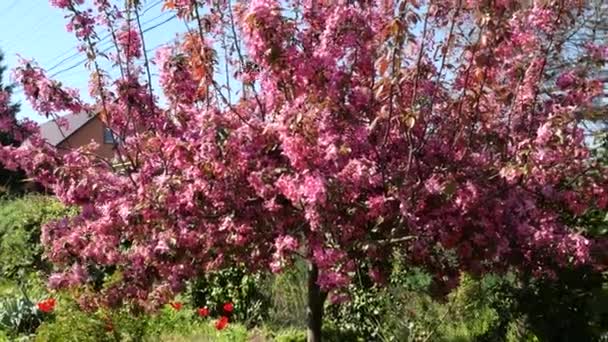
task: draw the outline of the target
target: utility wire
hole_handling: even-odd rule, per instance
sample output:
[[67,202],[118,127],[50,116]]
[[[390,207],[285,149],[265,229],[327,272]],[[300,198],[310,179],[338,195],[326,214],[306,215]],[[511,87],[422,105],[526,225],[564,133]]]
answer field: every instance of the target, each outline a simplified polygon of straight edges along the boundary
[[[59,67],[63,64],[80,56],[82,52],[78,51],[71,55],[61,60],[51,67],[46,70],[49,71],[53,71],[53,70],[58,68]],[[146,21],[141,24],[145,25],[162,17],[165,16],[169,12],[164,12],[157,16]],[[99,39],[100,40],[96,43],[105,43],[111,36],[110,32]],[[74,50],[73,49],[73,48],[69,50],[70,51]]]
[[[67,68],[66,68],[54,73],[49,77],[53,78],[58,75],[74,69],[75,68],[85,63],[88,59],[89,58],[85,58]],[[153,30],[175,19],[177,15],[172,15],[171,17],[159,23],[147,28],[143,30],[143,33],[145,33]],[[100,51],[103,53],[107,52],[113,48],[113,46],[111,45]]]
[[164,1],[162,0],[158,0],[158,1],[148,7],[149,8],[144,9],[140,15],[142,16],[146,13],[153,8],[157,6]]
[[3,9],[2,8],[2,13],[6,14],[6,12],[11,10],[16,6],[19,1],[20,0],[14,0],[9,6]]
[[[64,58],[46,70],[51,71],[59,67],[63,64],[80,56],[82,52],[76,51],[69,56]],[[68,53],[73,51],[75,48],[70,48],[48,63],[52,63],[64,56]],[[160,0],[155,3],[147,7],[142,13],[142,15],[160,4],[164,0]],[[146,21],[141,25],[147,24],[161,17],[168,12],[164,12],[159,15],[153,18]],[[98,43],[104,42],[112,36],[108,33],[99,39]]]

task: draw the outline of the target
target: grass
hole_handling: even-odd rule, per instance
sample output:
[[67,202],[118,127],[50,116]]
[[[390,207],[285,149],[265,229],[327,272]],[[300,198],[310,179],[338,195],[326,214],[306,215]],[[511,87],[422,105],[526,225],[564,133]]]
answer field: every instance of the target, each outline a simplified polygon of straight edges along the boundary
[[[150,340],[150,341],[183,342],[213,341],[222,342],[240,342],[251,341],[250,334],[244,326],[233,324],[230,325],[222,331],[217,331],[212,324],[201,324],[191,331],[185,332],[177,332],[161,335],[156,338]],[[257,341],[266,341],[262,339]]]
[[306,319],[307,297],[307,275],[305,262],[296,262],[293,269],[280,274],[276,275],[272,281],[271,290],[272,306],[268,325],[276,329],[297,328],[305,328]]
[[5,279],[0,279],[0,297],[3,297],[11,295],[15,292],[16,288],[14,283]]

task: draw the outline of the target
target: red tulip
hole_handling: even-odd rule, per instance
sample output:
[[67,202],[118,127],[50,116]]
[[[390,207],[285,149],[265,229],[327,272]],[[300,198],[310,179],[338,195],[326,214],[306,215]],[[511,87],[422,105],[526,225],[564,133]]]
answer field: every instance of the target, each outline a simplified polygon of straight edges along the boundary
[[49,313],[53,311],[55,307],[56,303],[56,301],[54,298],[50,298],[39,302],[37,305],[38,310],[39,310],[44,313]]
[[201,317],[205,317],[209,316],[209,309],[206,307],[202,307],[198,309],[198,315]]
[[216,321],[215,326],[217,330],[223,330],[228,324],[228,317],[224,316],[221,317]]
[[230,302],[223,304],[223,310],[228,313],[232,313],[232,312],[234,308],[233,304]]
[[171,306],[174,310],[179,311],[182,309],[183,305],[181,302],[174,302],[169,304],[171,305]]

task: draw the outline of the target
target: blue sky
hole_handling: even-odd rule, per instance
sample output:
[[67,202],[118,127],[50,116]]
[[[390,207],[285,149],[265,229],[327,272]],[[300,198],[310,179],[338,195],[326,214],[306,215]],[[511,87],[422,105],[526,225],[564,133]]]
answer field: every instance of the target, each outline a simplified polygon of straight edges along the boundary
[[[27,59],[33,59],[46,69],[54,68],[48,75],[73,67],[73,69],[59,73],[53,78],[67,85],[80,90],[83,99],[89,99],[87,94],[89,72],[84,65],[82,55],[74,56],[78,43],[75,37],[65,29],[66,20],[61,10],[51,7],[48,0],[0,0],[0,49],[5,53],[5,64],[11,69],[16,66],[19,55]],[[150,49],[172,40],[178,32],[183,32],[186,28],[183,22],[175,18],[146,33],[146,48]],[[157,0],[147,0],[144,4],[145,13],[141,19],[144,29],[164,22],[172,17],[174,13],[161,11],[161,3]],[[21,92],[17,89],[14,95],[15,101],[21,103],[22,107],[19,117],[27,117],[40,122],[46,119],[37,115],[28,104]],[[98,32],[101,37],[105,36],[107,32]],[[102,48],[112,43],[106,41]],[[121,4],[123,0],[117,0]],[[153,52],[148,55],[153,56]],[[158,83],[153,80],[153,84]]]

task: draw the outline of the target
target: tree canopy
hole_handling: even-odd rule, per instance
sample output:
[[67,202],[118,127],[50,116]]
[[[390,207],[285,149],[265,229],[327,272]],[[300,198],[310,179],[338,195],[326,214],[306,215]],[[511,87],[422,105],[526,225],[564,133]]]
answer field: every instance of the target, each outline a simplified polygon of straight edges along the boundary
[[[556,76],[546,75],[552,56],[565,46],[557,39],[574,30],[583,1],[378,1],[266,0],[234,1],[166,0],[163,5],[187,23],[190,30],[149,57],[139,19],[142,3],[130,0],[122,10],[104,0],[96,0],[90,12],[81,0],[50,0],[67,15],[68,29],[77,36],[90,60],[92,103],[83,103],[76,91],[50,79],[34,61],[24,61],[15,73],[34,109],[53,119],[63,112],[97,112],[119,138],[115,160],[104,160],[93,153],[92,145],[61,155],[43,142],[34,127],[26,126],[30,144],[22,148],[3,147],[1,158],[14,167],[21,167],[52,190],[65,204],[81,206],[81,215],[48,225],[42,234],[48,256],[58,268],[49,283],[55,287],[85,285],[84,305],[116,305],[128,300],[150,309],[171,299],[188,280],[205,271],[238,262],[252,269],[282,270],[297,255],[311,262],[312,289],[320,294],[339,291],[349,283],[355,269],[365,262],[374,281],[382,283],[395,256],[410,264],[421,266],[433,273],[438,294],[457,286],[461,271],[477,274],[515,269],[527,276],[550,278],[562,267],[586,264],[603,267],[596,253],[604,243],[588,237],[564,218],[596,208],[605,209],[608,202],[606,170],[590,156],[579,116],[603,90],[594,70],[605,64],[608,48],[591,41],[582,45],[587,59],[583,69],[578,63],[562,67]],[[96,44],[103,28],[110,31],[116,51],[103,55]],[[114,270],[104,289],[91,291],[94,270]],[[121,74],[115,78],[100,68],[99,58],[109,58]],[[151,75],[155,66],[162,95],[154,94]]]
[[[19,110],[19,105],[11,102],[11,98],[13,91],[13,85],[5,83],[4,77],[7,67],[4,63],[4,55],[0,50],[0,144],[14,146],[18,144],[20,137],[15,137],[12,129],[17,123],[16,115]],[[23,176],[21,172],[8,170],[3,167],[0,162],[0,193],[7,191],[11,192],[18,190]]]

